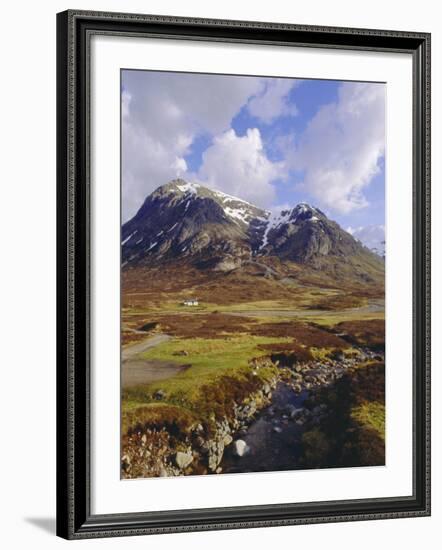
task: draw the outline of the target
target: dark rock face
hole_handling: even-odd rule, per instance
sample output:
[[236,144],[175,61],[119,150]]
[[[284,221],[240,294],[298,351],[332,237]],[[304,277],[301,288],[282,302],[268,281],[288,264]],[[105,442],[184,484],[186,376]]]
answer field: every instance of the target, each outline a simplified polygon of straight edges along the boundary
[[329,255],[347,257],[363,252],[361,245],[349,234],[340,228],[338,224],[328,219],[323,212],[316,208],[304,204],[296,206],[292,211],[286,213],[287,220],[280,223],[268,231],[267,243],[264,249],[264,253],[277,255],[279,258],[303,263],[320,256],[325,256]]
[[303,203],[276,215],[229,195],[181,180],[173,180],[148,196],[135,216],[122,226],[122,258],[123,266],[155,265],[176,260],[185,261],[200,269],[211,269],[223,272],[229,272],[239,268],[246,263],[260,258],[275,257],[282,261],[322,267],[328,260],[357,265],[358,276],[364,278],[374,268],[383,270],[382,261],[333,221],[329,220],[322,211]]
[[250,257],[253,248],[248,233],[250,221],[254,221],[258,215],[264,216],[265,212],[249,204],[194,184],[189,184],[181,180],[175,180],[159,188],[147,198],[138,212],[132,219],[122,226],[122,253],[123,263],[140,264],[184,257],[200,262],[217,258],[223,259],[230,255],[236,263],[241,257]]

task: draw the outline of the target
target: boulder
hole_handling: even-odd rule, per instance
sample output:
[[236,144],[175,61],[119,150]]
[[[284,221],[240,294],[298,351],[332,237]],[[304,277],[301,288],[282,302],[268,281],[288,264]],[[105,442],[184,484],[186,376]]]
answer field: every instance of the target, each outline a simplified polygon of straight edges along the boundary
[[191,453],[187,452],[178,451],[175,456],[175,462],[178,468],[183,469],[190,465],[193,460],[193,457]]
[[241,439],[239,439],[234,442],[233,447],[233,451],[236,456],[241,457],[245,455],[248,452],[249,448],[245,441]]

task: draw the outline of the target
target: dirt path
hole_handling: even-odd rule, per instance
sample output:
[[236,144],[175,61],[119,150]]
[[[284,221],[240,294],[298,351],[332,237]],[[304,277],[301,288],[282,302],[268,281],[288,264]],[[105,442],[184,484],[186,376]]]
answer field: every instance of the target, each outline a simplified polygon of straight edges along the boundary
[[123,388],[127,388],[140,385],[144,385],[161,380],[164,380],[172,377],[188,369],[192,365],[180,365],[166,361],[154,360],[138,360],[134,359],[124,363],[122,367],[122,384]]
[[142,353],[157,346],[162,343],[168,341],[171,337],[165,334],[158,334],[143,341],[131,345],[122,350],[122,386],[125,388],[147,384],[160,380],[170,378],[190,367],[190,365],[181,365],[170,362],[158,360],[149,360],[139,357]]
[[142,341],[125,347],[122,351],[122,357],[123,363],[128,360],[133,358],[142,353],[152,348],[157,346],[162,343],[169,340],[171,337],[166,334],[158,334]]

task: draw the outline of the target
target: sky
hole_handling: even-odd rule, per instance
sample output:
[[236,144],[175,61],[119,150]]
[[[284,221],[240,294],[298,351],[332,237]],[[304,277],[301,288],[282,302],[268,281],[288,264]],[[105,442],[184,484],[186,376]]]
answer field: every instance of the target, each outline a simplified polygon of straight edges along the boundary
[[121,88],[122,114],[122,215],[124,223],[134,215],[148,195],[158,187],[177,177],[196,182],[241,198],[269,210],[280,210],[304,201],[319,208],[345,228],[384,224],[385,168],[385,84],[373,83],[149,71],[123,70]]

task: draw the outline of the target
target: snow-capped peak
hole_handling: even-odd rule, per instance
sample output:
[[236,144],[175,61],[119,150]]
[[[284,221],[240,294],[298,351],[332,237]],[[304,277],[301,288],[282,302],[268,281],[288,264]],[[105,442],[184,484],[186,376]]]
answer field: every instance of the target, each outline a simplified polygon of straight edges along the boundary
[[182,200],[186,202],[186,212],[190,202],[193,197],[204,198],[211,198],[216,201],[218,205],[222,208],[226,216],[236,223],[248,225],[252,219],[259,219],[264,222],[268,217],[269,213],[256,207],[247,201],[220,191],[208,188],[198,183],[190,182],[180,179],[173,180],[166,186],[167,192],[174,192],[178,191],[183,194]]
[[251,207],[255,207],[252,204],[242,199],[217,190],[212,190],[213,194],[216,196],[224,203],[231,201],[242,203]]
[[184,182],[183,180],[183,183],[177,184],[177,188],[182,192],[186,194],[189,193],[193,194],[197,194],[200,187],[201,187],[199,184],[191,182]]
[[307,221],[316,222],[320,221],[319,215],[321,212],[317,209],[304,202],[297,204],[293,209],[285,209],[278,212],[270,212],[267,220],[267,224],[263,235],[263,239],[259,249],[264,248],[268,243],[268,236],[271,230],[276,229],[281,226],[287,224],[295,224],[299,221]]

